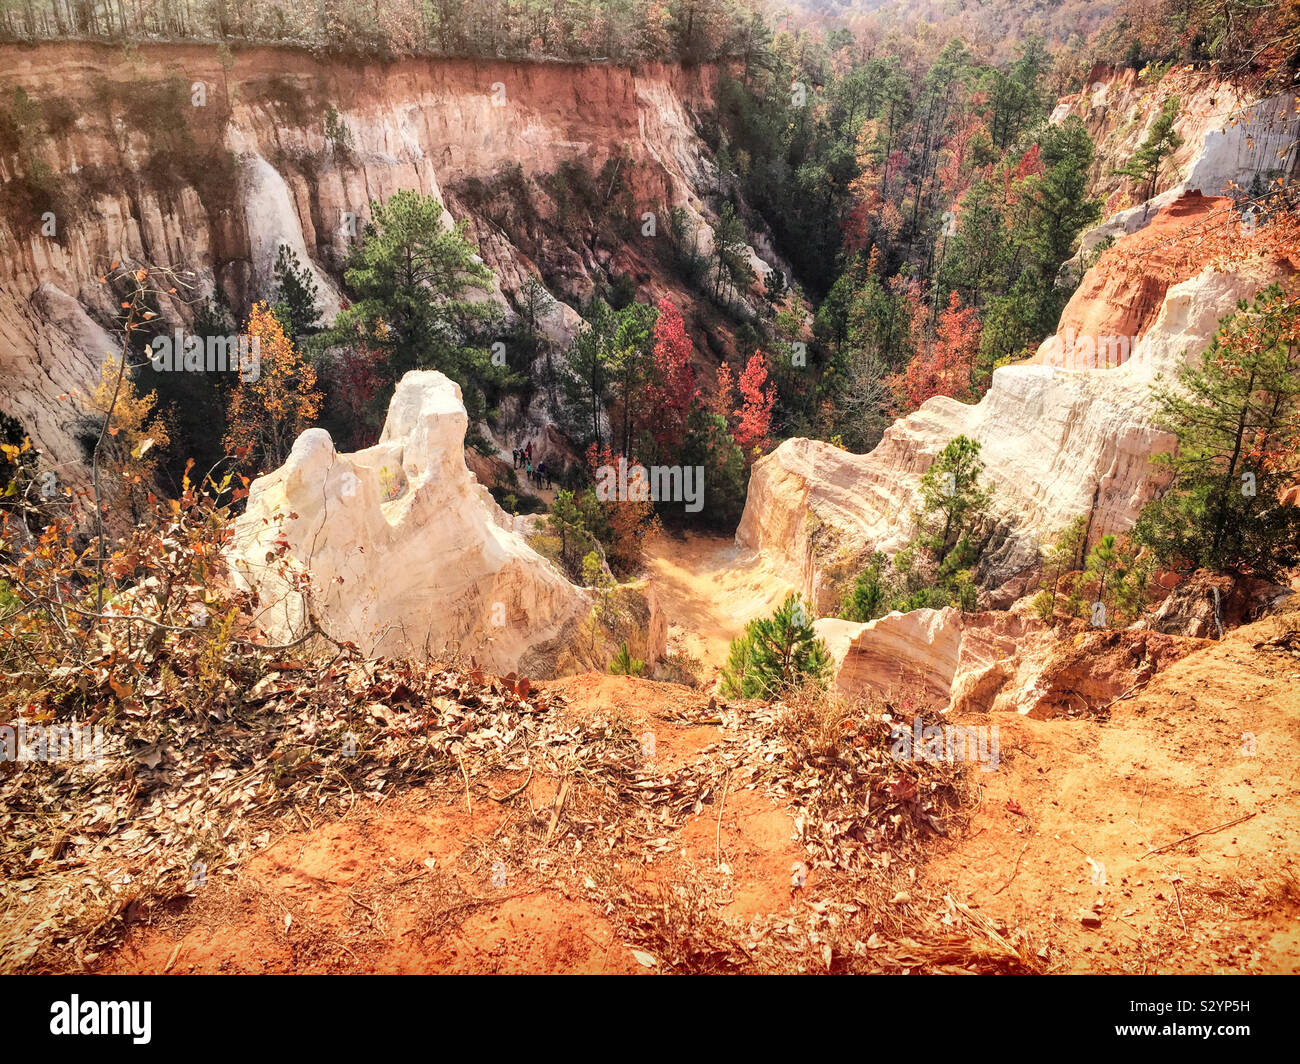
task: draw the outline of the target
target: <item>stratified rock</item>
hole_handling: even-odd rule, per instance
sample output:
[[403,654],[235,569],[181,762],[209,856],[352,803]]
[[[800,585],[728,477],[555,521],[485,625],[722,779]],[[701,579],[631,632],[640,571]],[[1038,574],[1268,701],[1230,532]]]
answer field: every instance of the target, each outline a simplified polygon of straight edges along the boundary
[[[1088,129],[1096,149],[1089,182],[1090,194],[1105,199],[1105,220],[1082,235],[1082,254],[1090,254],[1105,237],[1119,238],[1144,228],[1163,209],[1188,192],[1219,198],[1234,184],[1244,189],[1266,188],[1277,178],[1295,174],[1300,120],[1290,91],[1262,97],[1250,85],[1201,70],[1173,69],[1153,85],[1144,81],[1136,70],[1095,66],[1081,91],[1060,101],[1050,120],[1057,124],[1077,115]],[[1115,173],[1129,162],[1169,100],[1177,99],[1179,109],[1172,128],[1182,142],[1161,166],[1150,202],[1133,205],[1128,197],[1136,183]]]
[[912,538],[921,476],[947,443],[960,434],[979,442],[988,483],[995,489],[991,510],[997,529],[976,577],[993,594],[988,605],[1003,605],[1025,591],[1037,563],[1039,546],[1080,513],[1088,518],[1090,538],[1126,531],[1161,485],[1149,458],[1172,447],[1174,438],[1154,425],[1151,382],[1158,373],[1169,377],[1210,343],[1220,320],[1276,276],[1277,264],[1251,263],[1226,273],[1210,269],[1169,289],[1136,354],[1118,368],[1084,370],[1027,362],[995,369],[990,389],[977,405],[968,405],[940,395],[893,424],[873,451],[859,456],[822,441],[789,439],[755,464],[736,541],[785,569],[821,612],[832,612],[850,580],[874,550],[894,554]]
[[961,643],[961,614],[953,608],[920,609],[905,613],[894,612],[873,621],[858,623],[836,619],[820,619],[813,626],[825,642],[835,665],[835,685],[846,693],[874,692],[886,697],[912,697],[922,704],[946,704],[956,667]]
[[[704,254],[713,240],[703,195],[717,181],[694,114],[713,108],[719,71],[713,67],[584,65],[424,58],[366,64],[275,48],[246,48],[232,69],[212,50],[143,43],[138,67],[88,43],[26,48],[0,44],[0,94],[64,99],[78,121],[41,139],[39,156],[84,204],[75,219],[59,218],[57,240],[16,210],[0,213],[0,409],[18,418],[53,465],[78,460],[76,421],[85,412],[81,396],[97,382],[104,351],[85,328],[35,312],[34,294],[49,284],[105,325],[121,312],[111,287],[98,282],[113,262],[175,270],[176,294],[160,293],[157,308],[163,331],[190,328],[207,298],[219,293],[235,308],[275,295],[274,263],[282,245],[291,249],[317,286],[317,308],[328,322],[340,308],[335,279],[371,217],[371,204],[404,189],[439,198],[446,218],[468,221],[468,236],[497,280],[490,292],[466,295],[496,301],[509,316],[526,279],[563,277],[565,289],[543,303],[536,328],[564,346],[580,326],[577,295],[591,295],[602,274],[583,239],[554,226],[546,183],[561,164],[577,164],[596,174],[613,160],[619,183],[643,209],[681,208]],[[104,102],[122,88],[148,96],[178,74],[209,89],[207,108],[185,106],[196,141],[221,167],[200,177],[160,179],[145,132]],[[469,185],[491,185],[505,172],[519,176],[528,207],[541,215],[533,243],[506,231],[464,193]],[[691,294],[648,252],[655,241],[636,239],[612,250],[609,272],[645,277],[645,293],[690,306]],[[329,110],[345,134],[329,138],[321,118]],[[761,276],[770,268],[747,253]],[[669,218],[658,216],[662,240]]]
[[1021,605],[1014,611],[982,611],[963,614],[951,608],[894,613],[864,624],[823,618],[814,627],[827,644],[835,667],[835,686],[846,695],[878,695],[896,706],[907,700],[952,711],[959,719],[976,713],[1013,712],[1038,718],[1096,713],[1126,693],[1140,688],[1160,670],[1208,643],[1144,630],[1096,630],[1073,621],[1054,629],[1028,615]]
[[[457,653],[497,672],[517,671],[537,677],[553,676],[561,659],[571,669],[606,663],[581,652],[593,640],[579,630],[592,609],[589,593],[574,586],[510,528],[511,522],[467,469],[463,450],[467,419],[459,387],[440,372],[406,373],[395,391],[379,444],[354,454],[338,454],[327,432],[313,428],[300,436],[284,466],[252,483],[246,512],[236,524],[234,570],[258,591],[264,611],[259,618],[270,639],[287,642],[306,632],[310,612],[333,638],[354,642],[365,654],[420,657]],[[310,574],[310,596],[292,590],[267,560],[282,536],[296,570]],[[661,642],[646,648],[650,661],[663,653],[664,627],[649,595],[644,629]]]

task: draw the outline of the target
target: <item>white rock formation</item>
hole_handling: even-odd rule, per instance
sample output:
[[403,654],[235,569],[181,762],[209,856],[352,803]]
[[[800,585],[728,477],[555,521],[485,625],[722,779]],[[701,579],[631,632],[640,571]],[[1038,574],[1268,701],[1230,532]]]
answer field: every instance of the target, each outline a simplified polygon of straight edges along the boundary
[[[276,291],[274,269],[281,247],[287,247],[296,257],[301,267],[310,273],[316,285],[316,306],[325,324],[331,324],[341,305],[341,297],[333,282],[314,262],[308,252],[301,225],[294,207],[288,185],[276,169],[251,147],[237,128],[232,125],[227,136],[228,145],[239,159],[239,194],[243,209],[253,273],[258,292],[268,293]],[[341,217],[338,221],[340,231],[343,227]]]
[[972,714],[1012,712],[1039,718],[1098,711],[1184,655],[1205,645],[1205,641],[1149,631],[1091,629],[1070,621],[1064,631],[1049,627],[1018,607],[1011,611],[961,613],[951,609],[895,613],[864,624],[820,619],[814,627],[826,641],[835,664],[835,687],[849,696],[873,696],[887,701],[896,714],[928,706],[967,720]]
[[929,704],[946,705],[957,667],[962,635],[961,614],[953,608],[937,609],[918,609],[905,614],[896,612],[863,624],[826,617],[813,623],[816,633],[825,641],[835,667],[835,686],[847,694],[858,694],[869,690],[886,697],[909,695]]
[[1171,71],[1154,87],[1145,86],[1130,70],[1091,81],[1077,97],[1061,101],[1050,119],[1056,124],[1073,114],[1083,119],[1098,146],[1091,191],[1105,195],[1117,189],[1121,180],[1113,171],[1127,163],[1150,130],[1166,100],[1177,98],[1180,111],[1172,127],[1183,142],[1162,167],[1153,200],[1115,211],[1081,237],[1081,249],[1086,255],[1106,236],[1117,237],[1143,229],[1160,210],[1189,190],[1220,197],[1233,183],[1249,191],[1253,181],[1265,188],[1274,178],[1295,173],[1300,132],[1300,117],[1292,92],[1254,98],[1249,89],[1196,72]]
[[41,469],[54,472],[61,485],[82,488],[90,482],[78,436],[86,430],[89,393],[99,379],[104,358],[120,354],[121,345],[87,315],[80,302],[48,281],[25,299],[9,285],[0,284],[0,376],[6,396],[4,412],[17,419],[42,452]]
[[289,641],[306,631],[308,602],[289,588],[266,557],[282,534],[296,567],[311,573],[311,610],[334,639],[353,641],[364,653],[422,658],[454,650],[497,672],[516,670],[536,677],[550,674],[590,610],[590,600],[509,528],[511,521],[467,469],[463,452],[467,418],[459,387],[439,372],[410,372],[398,383],[379,444],[354,454],[338,454],[325,430],[310,429],[299,437],[285,466],[253,482],[245,515],[237,522],[233,568],[261,596],[263,626],[272,640]]
[[736,541],[788,571],[821,612],[833,610],[848,580],[874,549],[892,554],[912,538],[920,477],[948,441],[961,434],[980,442],[987,479],[995,489],[993,511],[1003,531],[984,560],[984,585],[1000,592],[989,603],[1006,606],[1024,592],[1039,542],[1054,535],[1077,514],[1089,515],[1091,536],[1126,530],[1159,486],[1148,458],[1171,445],[1173,439],[1151,424],[1151,380],[1156,373],[1172,374],[1185,358],[1198,355],[1239,299],[1251,297],[1268,279],[1267,270],[1245,267],[1229,274],[1209,270],[1169,290],[1157,318],[1129,363],[1109,370],[1072,370],[1050,365],[1019,364],[996,369],[989,392],[974,406],[937,396],[889,428],[874,451],[858,456],[824,442],[801,438],[788,440],[755,464]]

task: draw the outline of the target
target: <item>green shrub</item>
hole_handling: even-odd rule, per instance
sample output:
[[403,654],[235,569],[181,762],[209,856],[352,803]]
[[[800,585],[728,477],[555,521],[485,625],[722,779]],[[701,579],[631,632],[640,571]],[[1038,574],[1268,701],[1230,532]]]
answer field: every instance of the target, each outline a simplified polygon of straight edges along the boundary
[[643,676],[645,672],[646,664],[643,660],[633,657],[630,652],[627,642],[623,642],[609,667],[609,672],[614,675]]
[[721,672],[721,691],[727,697],[756,698],[774,698],[810,683],[826,687],[831,675],[831,660],[825,644],[815,633],[808,611],[799,595],[791,593],[772,617],[750,621],[743,635],[732,641],[727,664]]

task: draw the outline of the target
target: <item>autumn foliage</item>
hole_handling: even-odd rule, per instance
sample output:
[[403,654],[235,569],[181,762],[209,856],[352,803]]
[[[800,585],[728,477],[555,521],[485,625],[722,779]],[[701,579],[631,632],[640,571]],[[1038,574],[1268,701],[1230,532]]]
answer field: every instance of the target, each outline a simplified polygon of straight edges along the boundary
[[243,458],[250,467],[260,472],[275,468],[285,461],[296,437],[314,422],[320,413],[321,395],[316,389],[315,369],[299,355],[273,312],[264,301],[253,305],[245,334],[257,347],[260,369],[255,380],[240,379],[233,393],[228,413],[229,427],[224,442],[227,450]]
[[[605,545],[607,559],[611,568],[618,572],[629,573],[635,571],[641,563],[645,541],[658,526],[653,502],[647,499],[613,499],[598,503],[605,526],[599,537]],[[622,457],[607,446],[598,447],[592,443],[586,454],[587,464],[593,478],[597,477],[597,471],[603,467],[618,469],[620,460],[626,462],[628,470],[637,465],[636,457]]]
[[776,387],[767,383],[769,376],[766,361],[761,353],[755,353],[751,357],[738,382],[741,404],[734,412],[737,420],[733,433],[735,440],[745,454],[747,465],[771,446],[769,435],[773,410],[777,397]]
[[653,331],[655,377],[646,394],[646,421],[659,455],[674,454],[686,436],[687,423],[698,394],[695,375],[691,362],[693,347],[681,315],[670,299],[662,298],[658,305],[658,315]]
[[902,372],[891,378],[890,383],[900,407],[907,410],[915,409],[931,397],[941,395],[963,400],[971,397],[981,337],[980,322],[975,308],[962,306],[958,292],[950,292],[947,304],[940,315],[933,340],[927,344],[922,341],[917,354]]

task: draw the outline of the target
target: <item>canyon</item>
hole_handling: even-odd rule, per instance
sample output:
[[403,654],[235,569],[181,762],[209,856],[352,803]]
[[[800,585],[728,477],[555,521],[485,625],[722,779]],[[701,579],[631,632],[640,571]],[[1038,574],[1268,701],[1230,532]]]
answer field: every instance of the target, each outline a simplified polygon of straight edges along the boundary
[[[1029,360],[995,368],[989,391],[973,406],[938,395],[891,425],[873,451],[858,455],[813,439],[789,439],[756,463],[736,541],[781,571],[822,612],[835,610],[848,580],[876,550],[891,556],[912,538],[920,478],[941,449],[958,434],[978,442],[994,496],[995,527],[978,573],[983,606],[1004,610],[1036,584],[1039,550],[1075,516],[1084,515],[1090,537],[1126,531],[1164,483],[1148,459],[1174,442],[1153,423],[1152,383],[1170,379],[1209,345],[1221,319],[1268,284],[1294,276],[1296,265],[1289,257],[1266,254],[1188,267],[1206,218],[1243,210],[1221,195],[1231,185],[1258,188],[1295,175],[1300,122],[1289,93],[1257,99],[1206,74],[1179,72],[1144,90],[1133,71],[1097,69],[1083,91],[1056,107],[1053,122],[1080,115],[1098,144],[1089,190],[1119,209],[1083,239],[1093,249],[1105,238],[1119,239],[1087,269],[1064,311],[1058,328]],[[1132,153],[1169,99],[1187,104],[1175,124],[1184,141],[1164,167],[1154,200],[1131,208],[1120,202],[1113,170]]]
[[[40,103],[56,93],[72,106],[37,149],[7,159],[5,180],[21,188],[40,157],[73,188],[53,239],[18,212],[0,219],[0,409],[19,421],[63,478],[84,486],[85,396],[113,342],[111,297],[98,278],[111,261],[149,262],[185,278],[160,310],[168,325],[190,325],[201,302],[217,293],[236,306],[270,290],[275,256],[286,246],[311,270],[326,320],[340,308],[337,272],[373,201],[406,187],[440,198],[448,220],[463,220],[496,282],[488,297],[513,315],[525,280],[539,276],[553,292],[537,323],[556,342],[571,339],[596,277],[634,276],[643,295],[695,302],[657,258],[651,238],[581,240],[557,231],[554,176],[566,161],[615,175],[632,217],[682,208],[706,251],[713,237],[705,195],[715,173],[697,121],[716,101],[718,70],[414,59],[375,65],[275,49],[245,49],[229,62],[200,46],[143,46],[123,61],[113,49],[91,45],[50,45],[34,50],[8,48],[0,87]],[[730,566],[806,596],[819,613],[835,612],[845,585],[873,552],[895,553],[910,540],[919,479],[943,445],[959,434],[978,441],[994,495],[995,526],[977,576],[983,609],[1004,610],[1035,586],[1040,547],[1076,514],[1085,516],[1090,537],[1125,531],[1162,484],[1148,459],[1172,443],[1151,421],[1150,385],[1202,349],[1234,304],[1296,268],[1276,257],[1136,274],[1116,265],[1119,254],[1139,249],[1161,263],[1179,260],[1197,222],[1233,207],[1224,194],[1294,174],[1300,122],[1286,94],[1262,98],[1204,72],[1175,70],[1148,87],[1134,70],[1097,67],[1079,93],[1060,102],[1051,119],[1081,118],[1097,144],[1089,191],[1106,201],[1107,218],[1084,236],[1078,264],[1104,241],[1117,242],[1086,269],[1057,329],[1030,361],[996,368],[989,392],[975,405],[937,396],[888,428],[876,449],[860,455],[814,439],[790,438],[755,464]],[[257,484],[249,510],[265,528],[274,513],[295,511],[337,554],[319,588],[322,610],[375,652],[429,652],[480,633],[473,645],[492,664],[515,669],[529,657],[523,644],[483,638],[486,604],[510,601],[507,612],[544,615],[545,671],[556,671],[552,625],[571,626],[582,592],[513,542],[507,571],[530,573],[528,590],[495,591],[499,563],[481,561],[486,587],[456,586],[480,604],[450,623],[394,636],[394,622],[440,585],[435,574],[392,596],[370,572],[344,594],[333,581],[368,548],[407,553],[420,521],[401,499],[381,499],[376,466],[401,470],[405,451],[417,457],[403,484],[438,480],[466,510],[459,549],[473,555],[502,534],[503,514],[466,467],[461,410],[414,445],[402,430],[347,462],[318,429],[301,439],[287,466]],[[1126,203],[1113,169],[1129,156],[1169,101],[1177,99],[1180,145],[1158,174],[1149,203]],[[366,515],[351,533],[308,499],[316,479],[342,477],[344,468],[363,478]],[[854,647],[873,638],[922,673],[947,657],[917,642],[901,654],[883,627],[853,636]],[[280,603],[267,617],[276,639],[299,635],[303,603]],[[750,256],[758,277],[783,265],[761,234],[751,234]],[[482,455],[468,454],[481,479],[494,471]],[[545,433],[544,409],[521,431]],[[735,617],[704,626],[739,634]],[[421,505],[442,513],[447,500],[435,495]],[[653,637],[645,645],[653,660],[664,650]]]
[[[384,64],[319,59],[290,49],[244,48],[227,64],[212,47],[142,45],[126,54],[106,45],[66,44],[29,49],[0,44],[0,98],[30,100],[31,144],[1,154],[0,179],[16,205],[0,221],[0,410],[19,420],[50,463],[79,484],[86,397],[105,355],[119,347],[104,330],[116,320],[114,297],[99,280],[114,262],[146,264],[177,275],[158,310],[168,328],[190,325],[207,299],[219,293],[232,307],[270,296],[278,249],[288,247],[315,276],[319,309],[328,321],[340,308],[335,278],[349,247],[368,221],[371,202],[406,188],[439,198],[450,219],[462,220],[497,282],[489,294],[511,319],[524,281],[539,276],[551,291],[537,325],[557,341],[570,339],[580,320],[576,308],[592,296],[595,280],[631,276],[651,299],[670,294],[684,308],[694,302],[659,261],[670,209],[681,209],[702,253],[712,248],[712,217],[702,199],[713,178],[709,154],[699,137],[695,114],[712,106],[718,71],[708,67],[584,65],[413,59]],[[654,214],[654,236],[584,241],[556,223],[558,174],[567,165],[592,175],[613,172],[605,206],[626,211],[625,223],[638,235]],[[780,261],[759,233],[747,253],[760,278]]]
[[[1098,67],[1052,118],[1080,117],[1098,145],[1089,188],[1107,207],[1061,278],[1082,274],[1055,333],[1032,356],[998,367],[979,403],[936,397],[892,423],[869,454],[798,436],[753,461],[740,525],[721,534],[670,525],[644,543],[645,571],[619,584],[594,556],[596,586],[582,586],[548,545],[546,516],[506,512],[522,480],[509,445],[527,438],[581,462],[540,400],[504,433],[471,421],[460,385],[439,371],[411,370],[396,384],[377,443],[351,451],[319,426],[300,433],[282,465],[252,479],[223,563],[252,604],[229,678],[192,657],[195,698],[168,668],[121,696],[103,658],[86,667],[128,738],[110,735],[106,774],[70,783],[46,838],[19,779],[0,772],[0,824],[25,844],[20,892],[0,880],[0,969],[227,972],[788,971],[963,972],[1297,970],[1295,836],[1300,607],[1287,588],[1200,571],[1174,585],[1138,625],[1112,630],[1035,612],[1042,547],[1077,515],[1090,539],[1127,531],[1164,482],[1149,460],[1174,442],[1154,421],[1151,388],[1205,349],[1225,313],[1300,265],[1281,255],[1198,260],[1199,225],[1247,210],[1241,190],[1296,176],[1300,119],[1290,93],[1259,97],[1206,71],[1174,69],[1150,86],[1135,70]],[[115,340],[116,299],[101,279],[114,263],[149,264],[178,281],[158,310],[167,329],[188,327],[210,297],[241,306],[268,293],[284,246],[310,270],[327,320],[344,301],[341,267],[374,202],[406,188],[437,197],[495,275],[489,298],[512,320],[531,278],[550,292],[538,327],[559,345],[574,337],[586,299],[615,280],[684,308],[700,376],[740,350],[738,320],[723,320],[662,261],[667,211],[682,210],[701,251],[712,246],[718,167],[701,129],[722,76],[714,67],[432,59],[366,61],[275,47],[0,45],[0,100],[27,99],[41,138],[2,145],[0,179],[16,209],[0,214],[0,411],[19,422],[63,482],[86,486],[86,396]],[[837,618],[844,591],[872,553],[896,554],[912,539],[921,476],[956,435],[976,440],[995,499],[974,609],[918,609],[857,623]],[[792,689],[771,700],[726,697],[716,683],[736,637],[794,591],[807,597],[829,655],[833,695]],[[1001,739],[997,772],[890,753],[894,731],[937,721]],[[1175,96],[1181,142],[1140,204],[1115,173]],[[601,176],[605,223],[565,226],[576,172]],[[790,271],[764,232],[750,231],[743,254],[757,276]],[[644,663],[643,675],[611,675],[618,650]]]

